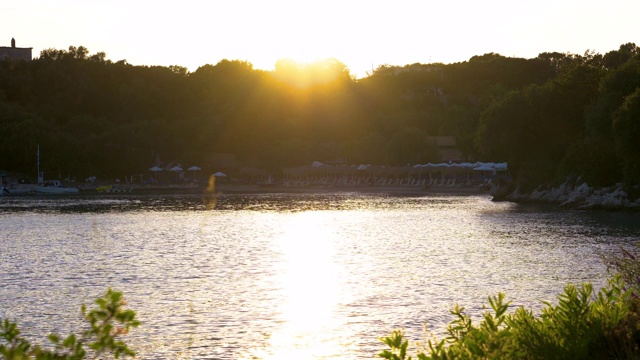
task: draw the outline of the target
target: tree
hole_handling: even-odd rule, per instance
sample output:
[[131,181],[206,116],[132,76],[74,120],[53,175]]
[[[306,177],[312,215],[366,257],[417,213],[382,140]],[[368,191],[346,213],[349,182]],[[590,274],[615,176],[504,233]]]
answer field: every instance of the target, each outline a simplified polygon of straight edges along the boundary
[[437,158],[435,145],[428,142],[426,134],[417,128],[405,128],[394,134],[389,143],[388,148],[388,162],[394,165],[417,164],[429,162]]
[[603,58],[603,65],[605,68],[610,70],[619,68],[633,58],[640,54],[640,49],[633,43],[627,43],[620,46],[618,50],[611,51],[605,54]]
[[631,95],[627,96],[619,111],[614,116],[613,126],[615,139],[618,151],[623,161],[624,166],[623,169],[626,182],[630,184],[640,184],[640,140],[640,109],[640,88],[637,88]]

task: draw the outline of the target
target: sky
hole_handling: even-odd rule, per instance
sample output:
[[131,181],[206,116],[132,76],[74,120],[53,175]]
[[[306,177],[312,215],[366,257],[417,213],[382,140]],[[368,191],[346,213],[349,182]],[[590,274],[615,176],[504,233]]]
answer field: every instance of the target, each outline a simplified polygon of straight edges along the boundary
[[492,0],[484,1],[462,0],[281,0],[277,1],[237,0],[3,0],[0,4],[0,46],[10,46],[11,38],[15,38],[17,47],[32,47],[35,58],[45,49],[67,49],[71,46],[85,46],[90,53],[105,52],[107,59],[114,61],[124,60],[133,65],[183,66],[192,71],[205,64],[215,64],[224,59],[248,61],[257,69],[272,70],[279,59],[291,59],[301,62],[310,62],[332,57],[345,64],[356,77],[363,77],[381,65],[402,66],[415,63],[452,63],[466,61],[473,56],[492,52],[511,57],[533,58],[543,51],[582,54],[589,50],[604,54],[629,41],[640,45],[640,29],[637,25],[637,15],[640,11],[640,0],[610,0],[606,1],[580,0]]

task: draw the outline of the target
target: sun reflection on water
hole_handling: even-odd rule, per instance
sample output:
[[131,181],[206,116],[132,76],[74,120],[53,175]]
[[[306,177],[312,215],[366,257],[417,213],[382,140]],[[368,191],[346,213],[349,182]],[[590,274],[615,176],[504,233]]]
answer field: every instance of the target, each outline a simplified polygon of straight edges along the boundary
[[321,211],[310,211],[292,214],[277,245],[282,256],[277,273],[282,289],[282,302],[278,310],[282,322],[280,327],[271,334],[266,348],[256,349],[253,355],[261,359],[291,359],[338,358],[340,353],[344,351],[344,344],[340,344],[338,334],[340,325],[335,312],[339,305],[342,289],[340,277],[340,267],[336,260],[335,236],[331,233],[331,225]]

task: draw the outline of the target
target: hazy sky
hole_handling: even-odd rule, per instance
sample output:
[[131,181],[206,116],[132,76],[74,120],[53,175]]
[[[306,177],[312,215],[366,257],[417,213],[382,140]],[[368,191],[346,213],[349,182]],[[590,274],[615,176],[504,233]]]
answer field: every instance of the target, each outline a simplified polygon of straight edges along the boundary
[[637,21],[640,5],[639,0],[499,0],[483,1],[461,0],[341,0],[258,1],[254,0],[100,0],[3,0],[0,4],[0,46],[9,46],[13,36],[18,47],[33,47],[34,57],[47,48],[66,49],[70,46],[85,46],[92,54],[103,50],[112,61],[125,59],[133,65],[182,65],[193,71],[203,64],[215,64],[222,59],[250,61],[255,68],[271,70],[278,59],[286,57],[305,62],[332,57],[346,64],[354,74],[360,76],[382,64],[396,65],[437,62],[449,63],[464,61],[475,55],[493,52],[506,56],[531,58],[546,50],[581,54],[590,49],[602,54],[617,49],[622,43],[633,42],[640,45],[640,28]]

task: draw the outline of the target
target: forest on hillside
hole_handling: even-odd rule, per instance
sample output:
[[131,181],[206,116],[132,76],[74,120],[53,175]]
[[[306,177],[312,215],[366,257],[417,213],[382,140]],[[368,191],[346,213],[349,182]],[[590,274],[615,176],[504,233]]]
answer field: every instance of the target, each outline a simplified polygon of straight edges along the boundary
[[33,61],[0,61],[0,125],[4,133],[0,146],[0,169],[36,175],[36,147],[41,148],[41,170],[62,176],[111,178],[140,173],[158,163],[209,164],[213,153],[233,154],[242,166],[270,169],[307,165],[316,160],[344,159],[347,164],[411,165],[437,161],[435,145],[428,140],[431,136],[454,136],[467,161],[508,162],[513,177],[526,187],[580,176],[593,186],[607,186],[621,181],[640,185],[640,49],[632,42],[602,55],[589,51],[582,55],[549,51],[530,59],[506,57],[493,53],[476,56],[464,62],[449,64],[411,64],[404,66],[381,66],[363,79],[354,78],[346,65],[333,58],[306,65],[280,60],[273,71],[256,70],[246,61],[223,60],[214,65],[206,64],[191,72],[180,66],[133,66],[125,60],[111,62],[102,51],[91,55],[87,48],[71,46],[68,50],[46,49]]

